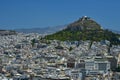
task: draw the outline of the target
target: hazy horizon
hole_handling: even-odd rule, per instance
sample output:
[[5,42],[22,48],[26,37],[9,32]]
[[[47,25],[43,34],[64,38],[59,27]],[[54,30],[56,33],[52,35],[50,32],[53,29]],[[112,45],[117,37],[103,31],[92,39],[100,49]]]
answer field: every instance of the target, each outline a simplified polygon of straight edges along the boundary
[[50,1],[48,0],[38,0],[34,1],[30,0],[18,0],[20,1],[12,0],[3,0],[1,1],[0,2],[0,29],[18,29],[25,28],[23,29],[34,28],[41,28],[50,26],[51,27],[59,25],[63,25],[68,24],[77,20],[81,17],[84,16],[88,16],[95,20],[104,28],[116,30],[119,30],[120,28],[119,21],[120,15],[120,9],[119,11],[120,5],[119,6],[120,1],[119,0],[117,1],[109,0],[101,1],[91,0],[93,1],[85,0],[78,1],[72,0],[68,0],[70,1],[64,0],[57,1],[55,0]]

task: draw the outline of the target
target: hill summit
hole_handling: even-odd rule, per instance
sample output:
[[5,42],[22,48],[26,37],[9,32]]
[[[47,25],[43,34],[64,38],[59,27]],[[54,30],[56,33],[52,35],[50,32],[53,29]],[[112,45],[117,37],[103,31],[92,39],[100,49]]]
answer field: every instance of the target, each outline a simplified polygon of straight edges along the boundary
[[85,16],[83,16],[83,17],[76,21],[68,25],[66,29],[73,31],[77,31],[80,30],[78,31],[85,30],[100,30],[101,28],[101,26],[99,24],[89,17]]
[[86,41],[84,40],[96,41],[107,40],[111,42],[111,44],[118,45],[116,44],[120,44],[120,39],[119,41],[120,35],[115,33],[114,33],[111,31],[102,29],[102,27],[95,21],[89,17],[85,16],[83,16],[83,17],[76,21],[70,24],[64,29],[53,34],[45,36],[45,39],[50,40],[55,40],[70,41],[77,41],[81,40]]

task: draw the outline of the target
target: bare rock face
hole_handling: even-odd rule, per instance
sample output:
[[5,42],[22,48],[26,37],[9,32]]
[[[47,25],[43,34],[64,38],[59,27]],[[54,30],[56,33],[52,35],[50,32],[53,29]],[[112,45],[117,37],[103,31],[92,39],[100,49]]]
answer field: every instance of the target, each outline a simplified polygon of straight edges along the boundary
[[86,30],[97,30],[101,29],[101,26],[96,22],[89,17],[85,16],[83,16],[83,17],[76,21],[68,25],[66,29],[69,30],[74,31],[76,31],[81,30],[79,31]]

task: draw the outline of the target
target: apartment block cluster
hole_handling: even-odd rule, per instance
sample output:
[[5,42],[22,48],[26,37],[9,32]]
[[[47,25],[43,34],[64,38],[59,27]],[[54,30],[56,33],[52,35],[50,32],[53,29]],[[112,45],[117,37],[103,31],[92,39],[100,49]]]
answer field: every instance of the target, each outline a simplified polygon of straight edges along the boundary
[[114,45],[110,46],[110,42],[106,40],[100,41],[101,42],[81,41],[68,41],[48,40],[44,40],[42,35],[34,33],[28,34],[19,33],[15,35],[10,35],[0,36],[0,80],[120,80],[120,73],[116,72],[116,68],[120,66],[120,46],[118,45]]

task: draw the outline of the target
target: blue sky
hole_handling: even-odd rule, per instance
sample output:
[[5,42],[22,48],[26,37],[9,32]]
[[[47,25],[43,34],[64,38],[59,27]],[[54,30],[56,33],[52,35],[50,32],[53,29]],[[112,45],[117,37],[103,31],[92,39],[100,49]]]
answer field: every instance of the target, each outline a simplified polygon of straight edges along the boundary
[[0,29],[8,29],[25,28],[35,28],[44,27],[61,25],[68,24],[76,20],[85,15],[90,17],[97,21],[98,23],[102,25],[102,27],[115,30],[120,30],[120,0],[0,0]]

